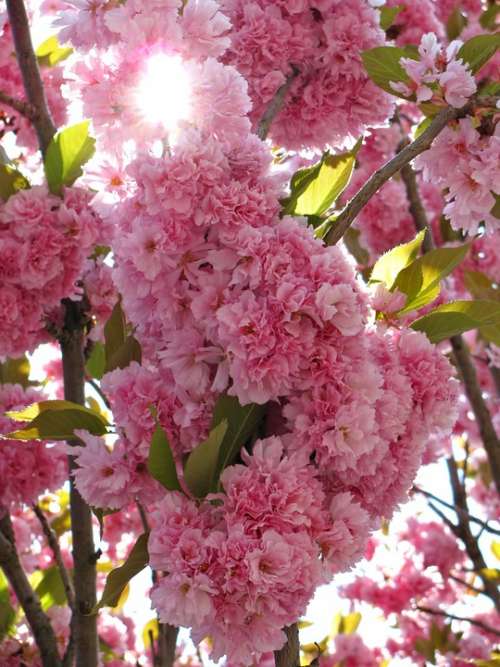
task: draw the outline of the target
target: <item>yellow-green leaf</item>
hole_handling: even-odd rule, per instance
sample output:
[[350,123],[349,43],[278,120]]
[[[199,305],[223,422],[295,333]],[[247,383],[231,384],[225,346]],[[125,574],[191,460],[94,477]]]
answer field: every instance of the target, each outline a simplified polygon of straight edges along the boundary
[[145,625],[142,631],[142,638],[144,646],[147,649],[151,647],[151,643],[157,640],[159,636],[159,626],[157,618],[151,618]]
[[370,282],[375,283],[379,282],[384,283],[388,290],[392,288],[400,272],[417,258],[419,252],[425,236],[425,232],[421,230],[413,240],[405,244],[398,245],[382,255],[374,265],[370,278]]
[[201,443],[192,451],[187,459],[184,470],[184,478],[188,487],[195,497],[199,498],[203,498],[210,492],[216,490],[217,484],[216,474],[221,445],[228,429],[228,424],[227,419],[223,419],[220,423],[211,430],[207,439]]
[[10,598],[8,582],[1,569],[0,570],[0,642],[10,629],[14,621],[16,613],[10,602]]
[[339,625],[339,634],[353,634],[357,629],[361,621],[362,617],[361,613],[357,612],[353,612],[345,616],[342,616],[341,621]]
[[6,413],[8,417],[16,421],[30,421],[23,429],[9,433],[6,437],[13,439],[26,440],[36,439],[49,440],[65,440],[74,437],[74,430],[81,429],[89,431],[92,435],[104,435],[107,431],[108,423],[102,415],[89,408],[67,401],[55,400],[36,403],[20,411],[14,411]]
[[107,577],[103,593],[101,599],[93,610],[94,613],[103,607],[116,607],[122,595],[130,580],[147,566],[149,558],[147,549],[148,533],[143,533],[138,539],[124,563],[119,567],[111,571]]
[[85,366],[87,373],[93,378],[99,380],[103,377],[105,370],[106,362],[105,349],[102,343],[97,341],[93,343],[91,352]]
[[59,63],[71,55],[74,50],[70,47],[65,47],[60,45],[56,36],[52,36],[46,40],[37,48],[36,53],[39,65],[51,67]]
[[30,187],[28,180],[15,168],[8,164],[0,163],[0,198],[6,202],[9,198],[9,197],[19,191]]
[[476,300],[478,301],[457,301],[441,305],[429,313],[413,322],[411,327],[415,330],[424,332],[432,343],[437,343],[450,337],[477,328],[500,323],[500,303],[496,302]]
[[380,26],[382,30],[387,31],[392,25],[396,17],[400,12],[404,10],[404,5],[396,5],[392,7],[384,6],[380,8]]
[[64,606],[67,602],[64,586],[59,570],[58,566],[52,566],[47,569],[42,571],[41,579],[35,590],[39,598],[43,609],[46,610],[55,605]]
[[0,363],[0,384],[19,384],[25,388],[35,383],[29,382],[30,364],[26,356],[23,357],[15,359],[7,358],[4,362]]
[[491,544],[491,550],[494,556],[499,560],[500,560],[500,542],[499,542],[496,541]]
[[407,295],[407,301],[405,306],[399,313],[404,314],[423,307],[439,296],[440,290],[440,282],[446,277],[459,265],[466,255],[469,249],[469,243],[455,247],[444,247],[435,249],[416,259],[399,273],[395,282],[394,286]]
[[320,216],[331,207],[349,183],[355,165],[356,155],[360,143],[351,151],[335,155],[332,155],[327,151],[316,165],[296,172],[292,178],[290,188],[291,192],[289,197],[283,200],[283,214],[311,216]]
[[71,186],[82,173],[82,167],[93,155],[95,151],[95,140],[89,134],[89,121],[84,121],[75,125],[62,129],[52,139],[48,147],[44,161],[45,171],[50,191],[54,194],[61,195],[63,185]]

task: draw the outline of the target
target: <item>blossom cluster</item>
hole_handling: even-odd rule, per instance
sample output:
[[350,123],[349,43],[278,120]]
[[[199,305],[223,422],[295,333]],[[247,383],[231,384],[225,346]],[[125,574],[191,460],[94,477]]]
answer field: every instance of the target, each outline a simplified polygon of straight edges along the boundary
[[434,33],[427,33],[422,38],[418,49],[419,59],[409,58],[400,58],[401,65],[410,78],[411,83],[393,82],[391,84],[394,90],[408,97],[415,93],[417,102],[427,102],[442,103],[443,98],[447,104],[460,109],[476,91],[477,87],[474,77],[469,68],[461,59],[456,57],[463,43],[458,40],[451,42],[443,55],[443,48]]
[[64,298],[78,299],[82,297],[82,289],[79,282],[86,259],[99,239],[102,232],[102,222],[90,204],[92,195],[89,191],[74,187],[65,189],[63,199],[50,194],[45,186],[37,186],[12,194],[0,207],[0,356],[21,356],[27,350],[32,350],[41,342],[47,339],[47,322],[57,320],[59,303]]
[[499,219],[492,212],[499,191],[500,163],[500,127],[497,123],[492,134],[483,134],[475,127],[472,118],[463,118],[454,126],[446,127],[433,143],[430,149],[419,156],[416,161],[417,166],[422,170],[424,179],[439,185],[446,191],[444,214],[449,219],[453,229],[462,230],[472,235],[477,233],[479,226],[483,223],[487,234],[496,232],[500,227]]
[[[0,516],[14,503],[30,504],[36,501],[39,495],[45,491],[58,489],[65,479],[67,474],[64,452],[58,446],[35,440],[23,442],[3,438],[0,449],[0,478],[2,482],[0,489]],[[20,384],[0,384],[0,433],[3,437],[19,428],[18,423],[7,417],[5,412],[20,410],[27,406],[44,398],[40,391],[30,388],[24,389]]]
[[348,137],[357,137],[366,127],[383,124],[391,114],[392,104],[391,98],[369,79],[361,61],[361,51],[382,45],[386,39],[379,25],[379,14],[364,0],[302,0],[298,2],[263,0],[223,0],[222,5],[232,24],[230,47],[224,57],[225,61],[236,66],[248,83],[252,106],[251,118],[254,125],[258,123],[278,89],[293,77],[283,108],[273,123],[270,136],[274,143],[290,149],[311,148],[322,149],[327,145],[343,143]]
[[[324,246],[300,218],[280,217],[280,199],[284,193],[282,177],[272,170],[272,157],[264,143],[241,127],[248,101],[242,92],[223,120],[200,117],[196,127],[183,127],[163,155],[141,154],[126,169],[134,187],[112,212],[118,227],[112,244],[115,262],[114,278],[143,354],[143,365],[134,364],[104,376],[102,385],[112,404],[119,437],[113,448],[106,449],[98,439],[79,433],[87,445],[80,450],[75,476],[80,492],[93,504],[121,508],[136,498],[147,504],[153,520],[149,548],[152,567],[167,573],[151,594],[163,621],[192,627],[194,638],[212,636],[215,656],[226,654],[235,663],[247,662],[284,644],[283,627],[299,617],[317,586],[360,559],[370,531],[403,500],[418,467],[429,434],[446,432],[453,423],[457,388],[448,362],[420,333],[374,326],[368,300],[341,248]],[[267,404],[269,437],[254,444],[252,452],[242,451],[242,463],[227,467],[222,476],[222,493],[201,503],[164,490],[148,476],[146,462],[153,427],[152,404],[165,430],[181,474],[183,457],[207,435],[213,405],[224,391],[242,404]],[[217,78],[219,69],[204,70]]]

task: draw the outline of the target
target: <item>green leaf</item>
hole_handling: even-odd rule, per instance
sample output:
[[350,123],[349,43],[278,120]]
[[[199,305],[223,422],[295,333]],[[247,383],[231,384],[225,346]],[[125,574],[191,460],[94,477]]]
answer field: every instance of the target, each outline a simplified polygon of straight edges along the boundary
[[417,138],[428,128],[432,121],[432,119],[428,117],[426,117],[423,121],[419,123],[414,132],[414,136],[415,140]]
[[216,490],[217,486],[216,474],[221,445],[228,429],[228,424],[227,419],[223,419],[220,423],[211,430],[208,438],[197,446],[190,454],[186,462],[184,470],[184,478],[188,487],[195,497],[199,498],[203,498],[210,492]]
[[34,383],[29,380],[30,368],[30,363],[26,356],[15,359],[8,358],[2,363],[0,363],[0,384],[19,384],[25,388],[36,383]]
[[107,577],[103,593],[101,599],[91,612],[96,613],[101,607],[116,607],[120,600],[121,595],[131,579],[148,565],[149,558],[147,549],[148,533],[143,533],[139,537],[124,563],[119,567],[111,571]]
[[1,569],[0,570],[0,641],[2,640],[12,627],[16,614],[15,609],[11,606],[8,582]]
[[106,360],[106,373],[118,368],[122,369],[127,367],[134,361],[140,365],[142,361],[142,352],[140,344],[133,335],[128,335],[124,342],[113,354],[110,358]]
[[361,613],[357,612],[353,612],[345,616],[342,616],[339,626],[338,632],[341,634],[353,634],[357,629],[361,621],[362,617]]
[[36,403],[20,411],[15,411],[6,413],[8,417],[16,421],[30,421],[25,427],[6,436],[11,439],[28,440],[34,439],[53,440],[66,440],[74,437],[74,431],[78,429],[86,430],[95,435],[104,435],[107,431],[108,422],[101,414],[89,408],[67,401],[55,400]]
[[500,303],[489,301],[478,301],[460,301],[444,304],[413,322],[411,327],[415,330],[424,332],[432,343],[437,343],[452,336],[487,325],[500,324]]
[[464,43],[457,53],[457,59],[461,59],[470,66],[472,73],[477,73],[487,61],[494,56],[496,52],[500,47],[500,33],[484,34],[475,36]]
[[491,581],[500,582],[500,570],[496,568],[483,568],[478,571],[481,577]]
[[71,186],[82,173],[82,167],[93,155],[95,151],[95,139],[89,136],[89,121],[84,121],[78,124],[65,128],[57,133],[52,139],[48,147],[44,161],[45,171],[50,191],[55,194],[61,195],[63,185]]
[[55,605],[64,606],[67,602],[64,586],[59,570],[58,566],[52,566],[42,572],[41,580],[36,587],[35,591],[40,599],[40,602],[43,610],[46,610]]
[[497,23],[497,17],[500,13],[500,4],[493,4],[480,15],[479,22],[482,28],[486,30],[495,30]]
[[148,470],[153,477],[168,490],[181,490],[177,474],[176,467],[169,441],[165,432],[158,422],[152,437],[147,465]]
[[380,257],[374,266],[370,278],[371,283],[381,282],[385,284],[388,289],[392,288],[400,272],[417,258],[419,252],[425,236],[425,232],[421,230],[413,240],[405,244],[398,245]]
[[396,17],[400,12],[404,10],[404,5],[397,5],[390,7],[384,6],[380,8],[380,26],[382,30],[387,31],[392,25]]
[[5,201],[12,195],[23,189],[29,189],[30,185],[28,180],[16,169],[10,165],[6,164],[0,163],[0,198]]
[[446,25],[446,31],[449,42],[450,41],[457,39],[464,29],[468,22],[466,16],[460,11],[459,7],[455,7],[455,8],[452,12],[448,18]]
[[219,459],[214,478],[219,479],[221,473],[226,467],[234,462],[244,444],[255,434],[264,417],[266,410],[266,405],[248,404],[242,407],[237,398],[223,394],[218,399],[215,406],[212,421],[212,429],[219,425],[222,421],[226,420],[228,425],[226,433],[220,447]]
[[101,380],[105,371],[106,362],[104,345],[97,341],[93,343],[91,353],[86,363],[85,367],[88,374],[94,379]]
[[393,82],[401,82],[407,84],[411,81],[400,63],[400,59],[404,57],[417,59],[413,49],[387,46],[380,46],[361,52],[363,64],[369,76],[375,84],[390,94],[408,99],[407,97],[395,91],[390,84]]
[[43,42],[36,50],[36,54],[39,66],[45,66],[52,67],[64,60],[73,52],[73,48],[61,46],[56,36],[52,36]]
[[399,313],[404,314],[423,307],[434,300],[440,294],[440,281],[449,275],[463,260],[469,249],[469,243],[460,246],[437,248],[416,259],[399,273],[394,285],[402,292],[407,295],[407,302],[405,306]]
[[125,317],[121,305],[121,301],[118,301],[113,310],[104,328],[105,348],[105,356],[106,362],[105,371],[109,372],[117,368],[124,368],[134,361],[141,363],[142,357],[141,347],[137,340],[132,334],[128,335],[127,330]]
[[314,166],[297,171],[292,178],[290,188],[291,192],[290,196],[282,201],[284,214],[314,216],[320,216],[333,205],[335,201],[348,185],[355,165],[356,153],[359,148],[360,144],[351,151],[335,155],[325,152],[320,161]]
[[492,208],[490,212],[491,215],[498,219],[500,219],[500,195],[498,195],[494,193],[492,193],[495,198],[495,203]]
[[493,283],[487,275],[478,271],[466,271],[464,273],[464,283],[469,292],[477,299],[500,300],[500,290],[494,287]]

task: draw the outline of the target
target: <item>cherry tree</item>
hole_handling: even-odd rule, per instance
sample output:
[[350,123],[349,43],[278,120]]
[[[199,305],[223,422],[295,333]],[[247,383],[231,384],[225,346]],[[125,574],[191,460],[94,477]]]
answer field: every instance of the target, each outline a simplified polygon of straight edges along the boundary
[[[7,0],[0,4],[0,616],[0,664],[10,667],[98,667],[201,665],[222,659],[229,665],[378,667],[385,664],[496,665],[499,659],[500,459],[499,423],[500,367],[500,239],[499,12],[496,3],[467,0],[371,1],[359,0]],[[329,634],[312,643],[299,640],[308,606],[319,587],[333,582],[341,608]],[[383,612],[382,635],[375,644],[368,636],[370,618]],[[144,599],[143,613],[132,615],[126,603],[131,590]]]

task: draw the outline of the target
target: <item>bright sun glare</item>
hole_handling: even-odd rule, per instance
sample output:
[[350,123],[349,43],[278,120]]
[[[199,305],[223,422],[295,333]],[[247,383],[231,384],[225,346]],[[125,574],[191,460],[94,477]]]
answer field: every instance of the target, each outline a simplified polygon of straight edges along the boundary
[[160,53],[149,58],[137,92],[139,106],[145,117],[150,123],[163,125],[167,131],[174,131],[180,121],[189,117],[191,88],[187,73],[180,57]]

